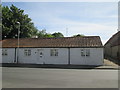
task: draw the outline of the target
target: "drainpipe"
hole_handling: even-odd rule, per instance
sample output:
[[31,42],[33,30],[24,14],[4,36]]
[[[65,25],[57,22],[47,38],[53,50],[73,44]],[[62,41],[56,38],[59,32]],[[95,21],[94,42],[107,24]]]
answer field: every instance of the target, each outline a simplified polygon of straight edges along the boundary
[[17,59],[16,47],[15,50],[15,58],[14,63],[16,63]]
[[70,65],[70,48],[68,48],[68,65]]

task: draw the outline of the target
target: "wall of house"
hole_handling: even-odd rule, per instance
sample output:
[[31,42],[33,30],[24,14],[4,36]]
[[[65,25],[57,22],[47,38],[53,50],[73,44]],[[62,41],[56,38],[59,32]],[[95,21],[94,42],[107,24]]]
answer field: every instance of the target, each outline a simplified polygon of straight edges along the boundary
[[111,47],[112,53],[111,52],[111,57],[115,59],[119,59],[120,61],[120,45],[116,46]]
[[[35,64],[39,63],[37,60],[37,49],[33,48],[19,48],[19,57],[18,55],[19,60],[18,58],[18,63],[23,63],[21,64],[26,63],[27,65],[27,63],[31,64]],[[30,56],[26,56],[24,53],[24,50],[27,49],[31,50],[31,55]]]
[[[67,64],[68,62],[68,49],[66,48],[21,48],[19,51],[19,63],[25,63],[40,64]],[[58,54],[60,55],[56,56],[50,56],[50,50],[53,49],[58,49]],[[31,51],[31,56],[25,56],[24,53],[24,49],[30,49]],[[41,56],[43,57],[40,57],[39,52],[40,51],[42,50],[43,55]]]
[[111,55],[112,57],[116,58],[117,56],[118,50],[118,46],[113,46],[115,47],[111,47],[112,52]]
[[[19,57],[18,63],[34,64],[69,64],[69,52],[70,54],[70,64],[85,65],[102,65],[103,63],[103,48],[83,48],[86,49],[90,49],[90,56],[84,56],[86,57],[81,56],[81,49],[84,49],[82,48],[70,48],[70,53],[68,48],[20,48],[19,51],[19,55],[18,59]],[[14,63],[15,57],[15,49],[13,48],[7,48],[8,52],[8,56],[3,56],[3,63]],[[51,56],[50,54],[50,50],[53,49],[57,49],[58,51],[58,56]],[[29,56],[25,56],[24,51],[26,49],[30,49],[31,51],[31,55]],[[38,52],[42,51],[43,53],[42,57],[40,57],[40,53]]]
[[[71,56],[70,59],[70,63],[73,64],[80,65],[78,64],[83,65],[103,65],[103,48],[71,48],[70,51],[71,52],[70,55]],[[90,56],[81,56],[81,49],[89,49],[90,51]]]
[[119,32],[117,33],[111,37],[111,39],[105,44],[104,49],[105,53],[104,51],[105,57],[110,58],[116,59],[120,58],[120,53],[118,56],[118,52],[120,52],[119,48],[120,48],[119,42],[120,38],[120,33]]
[[110,57],[112,53],[112,49],[111,48],[110,43],[104,46],[104,54],[106,57]]
[[44,54],[45,62],[43,63],[48,64],[68,64],[68,48],[55,48],[56,49],[58,49],[58,56],[50,56],[50,49],[54,49],[54,48],[46,48],[44,52],[46,53],[44,53],[45,55]]
[[[119,51],[120,45],[116,46],[112,46],[111,48],[110,44],[107,44],[104,49],[104,52],[106,53],[104,53],[106,57],[114,58],[115,59],[120,58],[120,49]],[[119,56],[118,54],[119,52]],[[117,55],[118,55],[118,56],[117,57]]]
[[2,63],[14,63],[15,57],[15,48],[2,48],[7,50],[7,55],[5,56],[2,55]]

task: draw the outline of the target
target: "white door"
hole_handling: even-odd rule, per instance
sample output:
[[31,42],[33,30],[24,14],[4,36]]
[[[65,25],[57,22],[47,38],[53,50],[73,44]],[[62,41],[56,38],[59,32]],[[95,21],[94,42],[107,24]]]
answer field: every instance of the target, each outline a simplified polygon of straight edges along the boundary
[[38,64],[45,64],[44,55],[44,50],[42,49],[38,49]]

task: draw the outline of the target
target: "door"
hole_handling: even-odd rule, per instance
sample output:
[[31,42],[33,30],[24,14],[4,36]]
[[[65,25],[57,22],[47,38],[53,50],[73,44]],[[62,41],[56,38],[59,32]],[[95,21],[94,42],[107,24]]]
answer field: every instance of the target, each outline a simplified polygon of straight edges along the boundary
[[45,64],[44,57],[44,50],[42,49],[38,49],[38,64]]

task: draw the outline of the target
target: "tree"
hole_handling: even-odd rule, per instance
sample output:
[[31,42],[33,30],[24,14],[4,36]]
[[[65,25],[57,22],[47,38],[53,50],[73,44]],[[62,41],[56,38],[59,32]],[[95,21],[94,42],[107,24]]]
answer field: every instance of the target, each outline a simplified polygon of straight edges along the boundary
[[44,30],[39,31],[37,35],[39,36],[37,37],[47,37],[45,38],[50,37],[64,37],[62,33],[58,32],[57,34],[56,32],[52,34],[51,33],[47,33],[46,30],[47,29],[42,29]]
[[46,37],[44,36],[48,33],[46,33],[46,29],[42,29],[44,30],[38,31],[37,36],[40,37]]
[[54,37],[52,34],[48,33],[47,33],[43,36],[46,37]]
[[76,35],[71,36],[73,37],[84,37],[84,35],[82,34],[78,34]]
[[47,37],[45,38],[49,37],[53,37],[53,35],[49,33],[46,33],[46,29],[44,29],[40,31],[39,30],[37,35],[40,39],[40,37]]
[[55,37],[64,37],[64,35],[62,33],[58,32],[56,34],[56,32],[52,34],[54,38]]
[[0,5],[0,41],[2,38],[2,5]]
[[38,30],[37,29],[34,25],[33,22],[30,21],[32,21],[31,18],[29,18],[27,14],[24,14],[24,10],[18,9],[16,6],[12,5],[10,7],[6,6],[3,6],[2,9],[2,39],[7,38],[17,38],[19,26],[17,23],[18,22],[20,22],[20,38],[32,37],[32,36],[36,35]]

